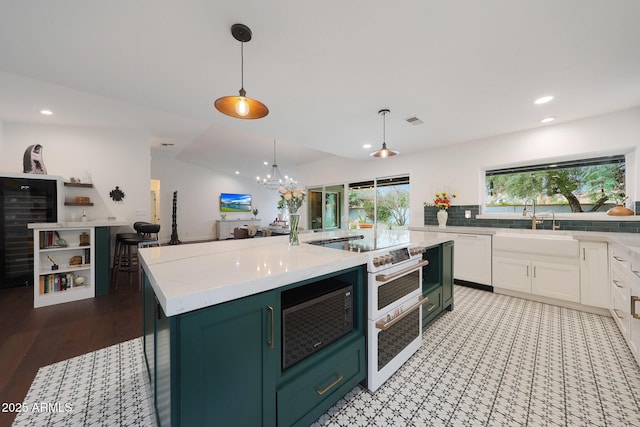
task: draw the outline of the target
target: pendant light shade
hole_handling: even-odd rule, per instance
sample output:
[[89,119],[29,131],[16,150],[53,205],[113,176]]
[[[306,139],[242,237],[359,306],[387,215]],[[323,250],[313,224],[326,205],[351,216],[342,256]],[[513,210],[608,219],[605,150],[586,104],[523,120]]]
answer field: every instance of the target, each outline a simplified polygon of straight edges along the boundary
[[399,151],[393,150],[387,148],[385,138],[386,140],[386,115],[391,111],[387,109],[381,109],[378,113],[383,116],[383,141],[382,148],[370,154],[370,156],[377,158],[385,158],[394,156],[400,153]]
[[264,117],[269,113],[268,108],[260,101],[247,97],[243,82],[243,47],[244,43],[251,40],[252,32],[248,27],[242,24],[234,24],[231,28],[231,32],[234,38],[241,42],[241,86],[238,96],[227,96],[217,99],[214,104],[217,110],[224,114],[235,118],[244,119],[256,119]]

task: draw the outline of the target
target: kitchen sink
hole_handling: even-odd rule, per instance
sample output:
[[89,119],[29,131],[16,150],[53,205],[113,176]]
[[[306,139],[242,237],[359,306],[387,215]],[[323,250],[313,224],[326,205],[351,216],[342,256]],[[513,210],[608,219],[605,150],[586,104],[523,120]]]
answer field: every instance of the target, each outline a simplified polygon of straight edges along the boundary
[[494,235],[492,241],[494,250],[524,253],[558,257],[568,257],[573,258],[579,256],[579,242],[570,235],[562,234],[545,234],[523,233],[499,233]]

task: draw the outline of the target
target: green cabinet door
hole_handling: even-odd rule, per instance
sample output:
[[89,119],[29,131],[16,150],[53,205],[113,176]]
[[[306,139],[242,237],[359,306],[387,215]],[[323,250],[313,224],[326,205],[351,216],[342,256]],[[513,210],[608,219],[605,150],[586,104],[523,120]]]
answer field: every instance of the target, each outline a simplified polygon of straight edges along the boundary
[[453,294],[454,272],[453,266],[454,258],[454,245],[453,241],[449,241],[442,244],[442,261],[441,265],[442,277],[442,293],[443,307],[450,311],[453,310]]
[[95,297],[100,296],[107,295],[109,291],[109,285],[110,267],[109,263],[110,257],[110,227],[95,227],[95,236],[94,248],[95,252],[94,256],[95,262]]
[[177,355],[179,368],[176,386],[171,391],[172,396],[179,392],[179,408],[172,407],[172,412],[177,409],[180,426],[265,426],[276,425],[276,375],[279,370],[279,303],[274,292],[267,292],[178,316],[176,326],[179,334]]

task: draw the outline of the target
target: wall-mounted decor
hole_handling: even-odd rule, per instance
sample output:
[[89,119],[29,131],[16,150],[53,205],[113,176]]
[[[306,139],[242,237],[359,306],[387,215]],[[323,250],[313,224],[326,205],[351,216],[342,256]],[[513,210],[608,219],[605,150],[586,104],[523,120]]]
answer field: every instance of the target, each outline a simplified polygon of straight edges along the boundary
[[109,194],[113,201],[121,201],[125,198],[125,194],[117,185]]
[[42,174],[47,174],[47,173],[42,157],[42,151],[43,147],[38,144],[30,145],[25,151],[23,158],[23,173]]
[[221,193],[220,200],[220,212],[251,212],[252,197],[251,194],[222,193]]

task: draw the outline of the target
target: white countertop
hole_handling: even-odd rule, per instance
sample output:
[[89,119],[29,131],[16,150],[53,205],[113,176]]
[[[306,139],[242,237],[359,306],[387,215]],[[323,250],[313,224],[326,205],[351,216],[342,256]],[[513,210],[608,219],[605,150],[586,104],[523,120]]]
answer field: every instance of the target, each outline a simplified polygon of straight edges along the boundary
[[443,228],[438,226],[424,226],[420,227],[409,227],[413,231],[419,231],[444,234],[466,234],[489,235],[512,233],[531,235],[565,235],[570,236],[579,241],[604,242],[625,247],[629,252],[640,261],[640,234],[636,233],[600,232],[594,231],[552,230],[540,230],[486,227],[447,226]]
[[[320,233],[300,233],[301,244],[293,247],[288,246],[288,236],[220,241],[145,248],[140,249],[141,262],[157,297],[167,316],[180,314],[278,288],[282,286],[367,263],[367,253],[349,252],[303,243],[307,241],[346,235],[345,231]],[[418,231],[408,233],[412,243],[434,245],[450,240],[450,236]]]
[[100,219],[98,220],[94,220],[82,222],[83,221],[73,222],[67,222],[45,223],[31,223],[27,224],[28,229],[44,229],[67,228],[97,227],[114,226],[122,226],[131,224],[127,221],[115,219],[115,220]]

